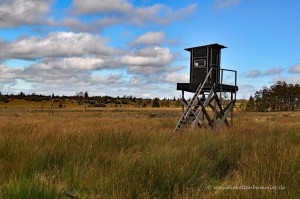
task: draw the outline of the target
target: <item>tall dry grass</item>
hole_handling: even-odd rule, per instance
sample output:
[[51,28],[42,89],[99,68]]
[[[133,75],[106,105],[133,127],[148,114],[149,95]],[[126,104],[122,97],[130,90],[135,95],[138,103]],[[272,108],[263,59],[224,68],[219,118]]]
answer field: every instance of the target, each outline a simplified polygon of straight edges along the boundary
[[[272,114],[237,113],[234,127],[228,130],[224,129],[218,132],[203,130],[188,131],[179,133],[171,133],[179,117],[148,118],[146,113],[137,110],[133,112],[94,112],[90,113],[74,112],[58,113],[52,118],[46,113],[38,113],[26,112],[8,116],[2,113],[0,127],[0,198],[65,198],[62,192],[67,191],[84,198],[297,198],[300,194],[300,155],[299,151],[300,141],[300,114],[294,113]],[[253,189],[240,189],[247,186]],[[263,186],[267,189],[257,189]]]

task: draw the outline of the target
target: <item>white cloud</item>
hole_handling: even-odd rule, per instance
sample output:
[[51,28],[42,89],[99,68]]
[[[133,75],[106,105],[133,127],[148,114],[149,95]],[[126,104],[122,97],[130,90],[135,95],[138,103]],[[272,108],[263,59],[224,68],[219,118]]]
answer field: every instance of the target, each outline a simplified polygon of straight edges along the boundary
[[161,31],[159,32],[149,32],[144,34],[140,36],[130,44],[131,46],[146,45],[158,45],[162,43],[165,39],[166,33]]
[[159,72],[160,70],[157,68],[150,67],[144,66],[130,66],[129,68],[128,66],[128,71],[126,72],[133,74],[155,74]]
[[101,83],[105,85],[108,84],[123,84],[125,81],[122,76],[122,75],[118,74],[120,75],[114,75],[102,76],[98,76],[92,75],[91,77],[91,81],[94,85],[95,84]]
[[50,12],[51,6],[51,1],[53,0],[1,0],[0,3],[0,27],[5,28],[10,27],[14,27],[22,25],[48,24],[54,23],[49,19],[48,20],[46,15]]
[[[114,88],[125,87],[127,86],[123,84],[127,82],[123,78],[123,74],[98,75],[92,74],[88,69],[84,68],[84,69],[72,67],[63,70],[58,68],[46,68],[41,64],[36,64],[29,67],[17,69],[8,67],[4,65],[0,65],[0,87],[2,93],[17,93],[21,91],[28,93],[34,93],[50,94],[54,92],[61,95],[70,95],[75,94],[75,92],[88,90],[98,94],[104,92],[108,92]],[[114,94],[111,91],[110,94]],[[24,85],[31,85],[27,86]]]
[[283,68],[279,67],[274,67],[276,68],[272,68],[265,71],[264,75],[276,75],[281,73],[285,70]]
[[90,21],[83,22],[78,19],[75,17],[67,17],[63,19],[57,24],[57,25],[69,27],[71,29],[80,32],[97,32],[101,31],[104,27],[110,26],[118,23],[119,22],[117,18],[111,17],[106,17],[99,19],[94,19]]
[[292,67],[290,67],[289,72],[292,73],[300,73],[300,65],[296,65]]
[[120,63],[123,65],[132,66],[161,66],[170,64],[173,60],[173,56],[169,48],[164,48],[156,46],[152,47],[150,47],[144,48],[134,52],[124,56],[120,59]]
[[164,74],[164,75],[158,78],[158,80],[169,83],[189,83],[189,81],[190,75],[187,73],[177,73],[173,72],[173,73]]
[[73,12],[77,14],[92,14],[102,12],[108,13],[111,12],[115,12],[119,13],[130,12],[133,8],[133,6],[125,0],[103,0],[99,1],[91,0],[75,0],[73,1],[75,9]]
[[65,70],[63,71],[70,70],[93,70],[100,69],[105,66],[104,65],[104,60],[100,58],[80,57],[71,57],[73,58],[53,59],[46,59],[41,62],[39,62],[29,67],[33,69],[50,70]]
[[21,71],[22,69],[11,68],[6,66],[7,65],[0,64],[0,83],[10,83],[15,82],[16,74],[17,73]]
[[156,46],[150,46],[152,47],[147,47],[130,52],[122,57],[120,59],[120,66],[124,66],[128,68],[127,72],[131,74],[152,75],[164,74],[164,73],[168,72],[172,72],[181,70],[185,68],[184,66],[170,67],[173,62],[175,58],[173,54],[170,50],[169,48],[165,48]]
[[[70,9],[70,12],[74,14],[73,18],[69,17],[61,21],[61,25],[66,25],[73,29],[77,31],[95,31],[100,30],[104,27],[122,23],[123,24],[135,25],[142,26],[149,23],[153,23],[166,24],[172,21],[185,18],[195,11],[197,9],[197,5],[193,4],[181,9],[174,11],[169,7],[163,4],[155,4],[150,6],[144,7],[136,7],[127,0],[103,0],[99,1],[89,0],[74,0],[73,4]],[[83,22],[78,19],[76,15],[100,15],[100,18],[94,19],[88,22]]]
[[10,68],[5,65],[1,64],[0,67],[0,75],[1,83],[11,83],[18,79],[26,81],[33,83],[46,84],[63,84],[64,86],[85,85],[87,86],[99,83],[119,84],[123,82],[122,75],[114,75],[98,76],[93,74],[92,71],[97,70],[101,70],[108,65],[105,65],[105,61],[100,58],[80,57],[73,57],[71,58],[62,58],[60,59],[48,58],[24,68]]
[[62,57],[81,56],[86,55],[107,56],[111,56],[121,52],[107,45],[108,40],[100,36],[87,33],[60,32],[53,32],[55,33],[50,33],[48,37],[44,38],[33,37],[27,38],[22,38],[7,44],[2,44],[2,48],[4,51],[1,55],[2,60],[3,59],[15,58],[20,59],[36,59],[46,57]]
[[62,19],[60,23],[60,25],[64,26],[71,27],[72,30],[73,28],[73,30],[81,32],[82,31],[89,31],[93,32],[97,30],[98,29],[94,27],[96,26],[89,24],[91,23],[81,23],[83,22],[78,19],[73,17],[67,17],[63,19]]
[[239,3],[240,3],[241,0],[217,0],[215,4],[215,8],[219,9],[223,9],[228,7],[233,6]]
[[273,67],[275,68],[271,68],[264,71],[266,72],[263,73],[259,70],[254,70],[250,71],[247,75],[247,77],[254,78],[256,78],[260,76],[269,76],[278,75],[284,72],[284,69],[281,67]]
[[254,78],[259,77],[261,74],[262,73],[258,70],[253,70],[249,72],[247,76],[247,77]]
[[135,77],[131,77],[129,81],[130,84],[135,85],[140,85],[142,81],[141,78]]

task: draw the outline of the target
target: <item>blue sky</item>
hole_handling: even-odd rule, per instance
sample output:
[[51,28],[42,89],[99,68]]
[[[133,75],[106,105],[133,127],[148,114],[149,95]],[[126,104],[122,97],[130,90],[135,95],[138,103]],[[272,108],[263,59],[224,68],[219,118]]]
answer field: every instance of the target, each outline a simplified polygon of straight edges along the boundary
[[265,86],[269,86],[280,80],[295,84],[300,82],[300,11],[300,2],[296,0],[281,1],[277,0],[211,0],[204,1],[189,0],[185,1],[147,0],[1,0],[0,5],[0,92],[5,93],[17,93],[21,92],[45,94],[72,95],[80,91],[87,91],[92,95],[105,95],[116,96],[131,95],[139,97],[179,97],[182,92],[176,91],[176,82],[189,82],[189,54],[183,48],[217,43],[227,46],[222,52],[221,68],[233,69],[238,71],[238,98],[247,98]]

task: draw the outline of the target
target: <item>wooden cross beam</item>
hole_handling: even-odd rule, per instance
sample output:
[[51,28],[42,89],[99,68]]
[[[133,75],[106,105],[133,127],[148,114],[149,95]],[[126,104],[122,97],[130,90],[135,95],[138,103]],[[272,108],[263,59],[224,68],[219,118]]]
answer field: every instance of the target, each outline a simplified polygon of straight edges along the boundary
[[228,105],[223,117],[217,128],[218,129],[222,127],[225,123],[225,120],[232,109],[234,104],[234,101],[231,101]]
[[[224,111],[223,111],[221,103],[218,96],[216,92],[214,90],[215,98],[216,102],[219,108],[220,112],[219,114],[221,114],[220,118],[221,120],[222,118],[221,117],[224,117]],[[225,118],[225,122],[227,126],[229,126],[229,122],[228,122],[227,118]],[[216,112],[217,114],[219,113],[217,112]],[[217,111],[216,109],[215,111]]]

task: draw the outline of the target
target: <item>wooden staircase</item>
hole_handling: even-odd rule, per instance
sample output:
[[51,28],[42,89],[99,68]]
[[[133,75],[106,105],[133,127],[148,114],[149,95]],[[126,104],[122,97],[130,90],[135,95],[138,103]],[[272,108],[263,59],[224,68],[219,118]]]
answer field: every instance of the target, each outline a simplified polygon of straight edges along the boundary
[[[181,129],[191,128],[194,129],[197,125],[199,128],[206,127],[204,128],[218,129],[225,125],[228,127],[231,126],[228,121],[227,118],[230,112],[232,113],[234,105],[236,100],[231,98],[229,104],[223,108],[221,101],[218,96],[215,87],[214,83],[209,92],[203,90],[204,86],[207,82],[211,74],[212,68],[207,75],[203,83],[200,83],[192,98],[189,103],[182,97],[182,102],[185,108],[185,110],[179,120],[173,132],[179,131]],[[208,106],[211,110],[211,112],[208,111]],[[201,100],[198,96],[202,95]],[[214,114],[208,114],[212,112]]]

